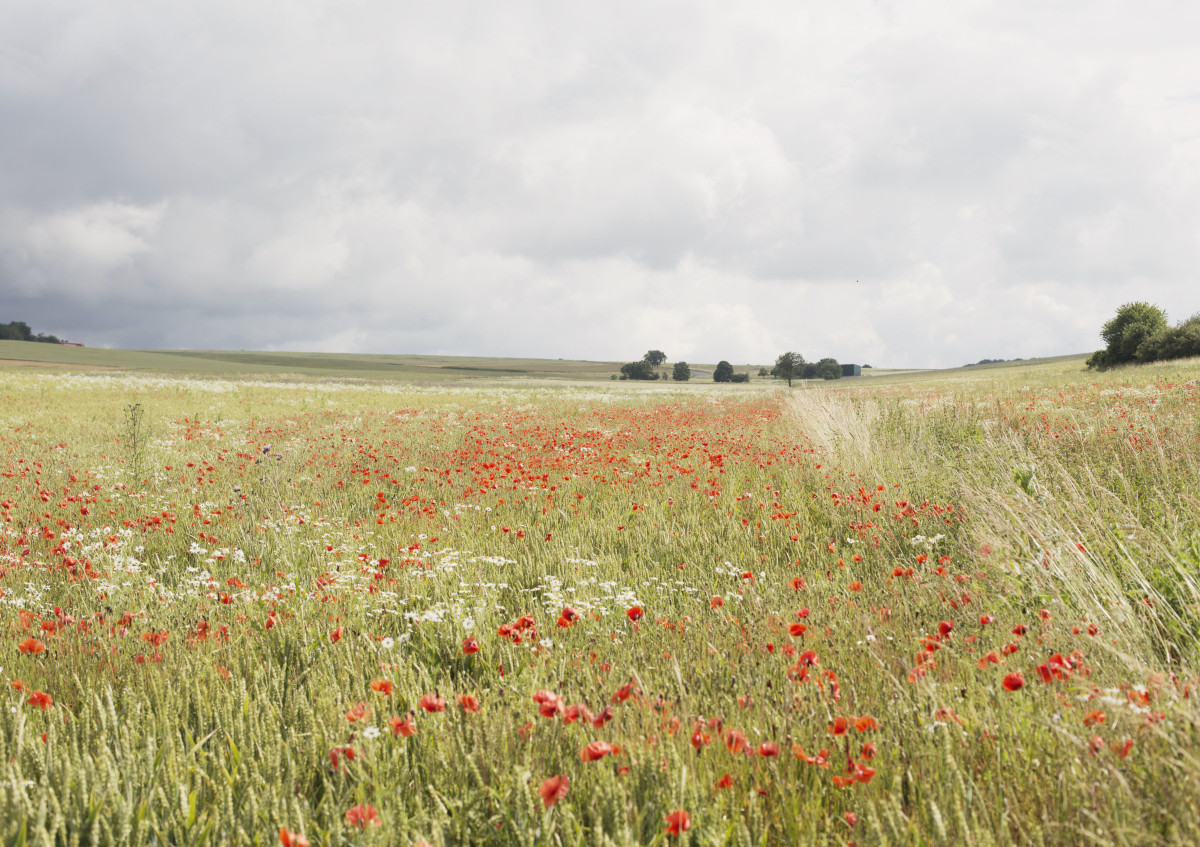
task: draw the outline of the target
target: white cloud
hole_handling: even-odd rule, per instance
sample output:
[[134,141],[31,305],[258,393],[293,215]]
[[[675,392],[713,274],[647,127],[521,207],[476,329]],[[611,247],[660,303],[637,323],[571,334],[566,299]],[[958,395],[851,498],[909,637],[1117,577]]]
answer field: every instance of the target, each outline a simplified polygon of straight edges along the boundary
[[1124,300],[1151,299],[1179,318],[1198,310],[1192,284],[1200,253],[1200,66],[1192,44],[1200,10],[1164,0],[1139,5],[1019,2],[852,2],[821,7],[779,2],[556,5],[276,2],[159,7],[120,0],[110,3],[7,4],[0,17],[0,308],[40,329],[99,344],[465,353],[631,359],[652,347],[691,361],[769,361],[783,349],[886,365],[945,364],[1093,349],[1102,321]]

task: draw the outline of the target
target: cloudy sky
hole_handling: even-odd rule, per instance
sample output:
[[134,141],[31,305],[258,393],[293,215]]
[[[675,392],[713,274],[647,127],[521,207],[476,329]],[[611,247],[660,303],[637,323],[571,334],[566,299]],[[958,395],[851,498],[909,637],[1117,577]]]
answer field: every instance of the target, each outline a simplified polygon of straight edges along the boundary
[[1200,9],[1193,0],[1082,0],[743,2],[400,2],[385,0],[202,2],[10,0],[0,5],[0,321],[16,320],[93,346],[462,354],[629,360],[657,347],[676,360],[765,363],[784,350],[884,366],[952,366],[987,358],[1044,356],[1095,350],[1100,326],[1123,301],[1149,299],[1178,320],[1200,310]]

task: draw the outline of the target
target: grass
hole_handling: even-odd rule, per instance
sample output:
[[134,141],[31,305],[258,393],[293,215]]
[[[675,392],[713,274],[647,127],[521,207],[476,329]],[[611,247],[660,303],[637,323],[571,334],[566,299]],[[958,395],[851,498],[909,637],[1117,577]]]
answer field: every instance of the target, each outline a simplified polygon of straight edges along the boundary
[[[548,383],[482,387],[465,380],[440,386],[295,377],[319,357],[233,359],[154,353],[218,367],[294,367],[291,379],[118,372],[0,371],[0,571],[5,710],[0,710],[0,838],[6,843],[280,843],[281,827],[316,844],[729,844],[1194,843],[1200,839],[1196,694],[1200,607],[1200,363],[1184,361],[1091,375],[1076,358],[796,387]],[[538,790],[560,774],[570,782],[556,805],[544,806]],[[686,810],[690,829],[670,835],[667,815]]]
[[500,380],[524,379],[541,380],[607,379],[619,370],[620,363],[541,359],[400,355],[335,354],[244,351],[148,350],[116,350],[0,340],[0,361],[14,367],[99,369],[206,376],[272,376],[292,378],[353,378],[371,380],[402,380],[420,383],[455,382],[466,378]]

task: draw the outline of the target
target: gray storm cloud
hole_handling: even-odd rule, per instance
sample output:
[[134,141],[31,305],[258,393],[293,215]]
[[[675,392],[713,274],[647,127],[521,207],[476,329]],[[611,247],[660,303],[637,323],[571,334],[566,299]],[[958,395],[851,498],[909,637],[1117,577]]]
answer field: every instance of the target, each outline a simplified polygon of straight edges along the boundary
[[118,0],[108,3],[4,4],[0,15],[0,317],[95,345],[445,353],[629,359],[652,347],[691,361],[764,362],[785,349],[883,365],[931,366],[1092,350],[1100,324],[1125,300],[1151,299],[1179,319],[1194,312],[1200,217],[1200,64],[1185,33],[1198,31],[1200,10],[1166,0],[1141,5],[1031,2],[794,4],[618,3],[608,4],[216,3],[157,6]]

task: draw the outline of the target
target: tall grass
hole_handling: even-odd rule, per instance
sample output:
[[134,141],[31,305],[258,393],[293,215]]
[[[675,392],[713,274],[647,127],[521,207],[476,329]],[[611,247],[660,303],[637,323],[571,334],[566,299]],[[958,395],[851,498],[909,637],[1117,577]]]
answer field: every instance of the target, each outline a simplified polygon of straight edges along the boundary
[[[891,382],[863,390],[725,393],[710,387],[484,390],[83,376],[2,375],[0,608],[8,643],[1,663],[8,708],[0,710],[0,836],[6,843],[121,844],[279,843],[281,827],[316,844],[958,843],[1193,843],[1200,840],[1196,749],[1199,367],[1178,363],[1103,375],[1021,373],[1019,381]],[[122,412],[141,402],[152,438],[132,452]],[[538,788],[560,773],[571,780],[566,796],[547,808]],[[691,829],[668,835],[667,814],[687,810]],[[592,763],[580,755],[595,740],[618,748]]]

